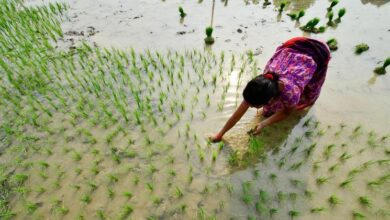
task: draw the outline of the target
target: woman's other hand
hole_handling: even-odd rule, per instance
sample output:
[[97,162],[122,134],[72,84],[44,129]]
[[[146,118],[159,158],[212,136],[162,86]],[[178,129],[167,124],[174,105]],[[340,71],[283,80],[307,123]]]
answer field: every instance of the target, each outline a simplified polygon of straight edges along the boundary
[[264,127],[263,123],[260,122],[255,128],[253,133],[251,134],[256,135],[260,134],[260,133]]
[[222,137],[219,133],[215,135],[212,135],[208,137],[210,141],[214,143],[219,142],[222,140]]

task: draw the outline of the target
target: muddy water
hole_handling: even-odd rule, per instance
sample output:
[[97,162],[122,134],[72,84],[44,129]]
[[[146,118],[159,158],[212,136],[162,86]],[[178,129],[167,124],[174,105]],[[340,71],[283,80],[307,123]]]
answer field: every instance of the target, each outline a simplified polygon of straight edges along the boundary
[[[259,69],[263,67],[274,51],[277,46],[290,37],[305,35],[325,41],[334,37],[339,41],[339,50],[333,53],[329,68],[328,75],[321,97],[311,112],[319,118],[330,122],[363,123],[374,129],[385,129],[388,124],[387,115],[390,106],[389,95],[389,76],[374,77],[372,70],[388,56],[390,36],[389,28],[387,23],[390,4],[386,1],[341,2],[334,9],[345,7],[347,12],[342,22],[335,27],[330,27],[324,34],[310,34],[304,33],[297,28],[298,24],[290,19],[284,12],[280,17],[276,11],[279,1],[275,1],[270,5],[264,8],[262,2],[252,1],[227,1],[227,5],[220,1],[216,1],[214,24],[214,36],[217,42],[210,48],[214,51],[222,51],[243,52],[250,50],[260,53],[256,58],[259,64]],[[204,1],[200,4],[196,1],[187,2],[181,1],[117,1],[70,1],[69,21],[63,24],[65,32],[72,30],[79,32],[83,31],[85,36],[67,36],[76,40],[84,37],[102,46],[107,47],[127,48],[132,47],[139,51],[149,48],[164,50],[168,48],[176,50],[193,49],[203,49],[204,28],[210,23],[211,7],[211,1]],[[287,8],[287,12],[295,12],[301,9],[306,9],[306,14],[302,19],[301,24],[305,24],[310,19],[316,16],[321,19],[320,25],[324,24],[326,12],[329,2],[321,1],[305,0],[307,1],[293,1]],[[353,54],[354,46],[363,42],[371,46],[369,51],[359,56]],[[188,14],[181,24],[177,9],[180,4]],[[218,119],[215,127],[211,127],[207,132],[213,131],[222,125],[223,121]],[[93,27],[97,33],[92,36],[88,36],[88,27]],[[225,112],[225,120],[231,112]]]
[[[238,85],[239,66],[244,62],[237,54],[237,64],[233,71],[226,66],[219,88],[214,92],[209,88],[199,91],[199,102],[192,109],[196,119],[190,121],[189,110],[171,130],[163,126],[166,133],[160,135],[158,130],[149,129],[152,139],[164,145],[160,148],[145,147],[144,133],[134,132],[135,145],[130,147],[139,154],[133,160],[125,159],[118,165],[112,161],[104,139],[113,130],[91,129],[98,142],[93,148],[101,149],[100,161],[101,173],[93,175],[90,170],[95,159],[91,152],[91,148],[80,143],[80,137],[69,143],[58,137],[52,156],[33,155],[28,161],[45,160],[60,167],[51,166],[46,175],[57,176],[62,170],[67,172],[61,183],[60,189],[53,188],[54,180],[44,181],[36,174],[40,171],[34,167],[33,176],[29,183],[31,187],[41,184],[51,189],[42,195],[30,194],[27,199],[43,203],[33,218],[47,218],[47,213],[53,213],[56,218],[74,219],[79,213],[88,219],[96,217],[97,210],[103,209],[109,218],[117,218],[124,204],[134,204],[133,219],[144,219],[150,216],[166,219],[185,219],[202,218],[202,209],[210,216],[216,215],[218,219],[245,219],[250,216],[267,219],[288,219],[288,211],[295,210],[300,212],[298,219],[352,219],[352,210],[360,211],[370,219],[387,219],[380,212],[388,209],[388,182],[374,190],[367,187],[367,182],[388,174],[388,163],[371,165],[356,175],[351,188],[342,189],[338,185],[347,178],[350,171],[361,166],[363,162],[388,159],[388,142],[379,142],[380,137],[389,133],[387,113],[390,109],[390,90],[389,75],[374,77],[372,71],[379,62],[388,56],[390,36],[387,25],[389,6],[386,1],[362,1],[361,3],[351,2],[342,2],[335,8],[346,7],[348,12],[337,27],[312,37],[324,40],[334,37],[339,41],[339,50],[333,53],[326,82],[318,102],[307,112],[296,113],[286,121],[266,129],[261,136],[266,144],[266,159],[262,162],[255,160],[239,168],[232,168],[228,165],[229,153],[237,148],[242,155],[246,152],[248,137],[245,132],[256,125],[259,118],[255,117],[256,111],[252,108],[239,124],[226,137],[226,145],[215,164],[210,160],[214,145],[209,146],[204,139],[207,135],[220,129],[241,100],[241,92],[244,85],[253,75],[250,65]],[[140,52],[149,48],[160,51],[194,49],[203,50],[204,27],[210,22],[211,2],[153,1],[70,1],[69,20],[63,24],[64,32],[75,31],[82,34],[68,33],[65,45],[70,46],[73,40],[86,39],[102,47],[133,48]],[[214,22],[216,43],[206,51],[223,51],[242,54],[250,49],[256,52],[259,72],[280,43],[291,37],[303,34],[285,14],[278,16],[274,4],[263,9],[262,2],[229,1],[227,5],[217,0]],[[302,20],[303,24],[315,15],[324,20],[328,1],[293,1],[288,10],[306,9],[306,15]],[[54,199],[60,199],[70,209],[69,213],[63,217],[52,208]],[[78,164],[72,158],[71,153],[64,156],[62,145],[70,146],[84,155]],[[196,76],[191,76],[179,89],[190,88],[187,94],[196,95]],[[359,56],[353,55],[353,46],[363,41],[371,47],[369,51]],[[191,123],[191,135],[196,134],[199,140],[179,138],[178,132],[184,132],[187,121]],[[367,137],[370,130],[378,131],[379,137],[375,139],[379,146],[374,148],[367,145]],[[122,133],[114,141],[114,145],[121,149],[126,149],[129,137]],[[260,190],[266,191],[265,211],[256,210],[255,204],[259,199]],[[356,198],[366,194],[375,203],[369,208],[361,207]],[[228,83],[230,83],[223,110],[217,111],[223,88]],[[247,205],[243,200],[243,183],[249,181],[251,199]],[[23,204],[14,199],[12,205],[22,214],[16,217],[23,220],[28,214],[23,211]],[[301,126],[309,116],[321,123],[317,128]],[[92,194],[92,202],[87,205],[80,202],[80,196],[86,192]],[[330,206],[327,199],[332,195],[342,198],[342,204]],[[110,173],[116,173],[121,179],[115,184],[109,183],[106,176]],[[363,131],[357,138],[350,137],[353,129],[361,123]],[[177,8],[181,4],[189,15],[181,22]],[[199,160],[197,144],[205,151],[206,159],[202,164]],[[305,151],[314,141],[317,146],[310,157],[305,156]],[[112,186],[117,196],[112,200],[107,197],[107,186]],[[329,158],[324,157],[324,149],[331,144],[335,144]],[[321,214],[311,214],[310,209],[323,206],[326,210]],[[212,105],[206,108],[204,101],[206,94],[212,94]],[[346,151],[353,156],[344,163],[338,158]],[[195,178],[191,184],[187,184],[190,166]],[[88,183],[95,180],[99,188],[92,192]],[[134,194],[129,200],[122,195],[126,188]],[[304,137],[307,130],[326,134]],[[316,180],[322,176],[330,179],[320,186]],[[184,100],[189,108],[194,102],[191,95]],[[302,138],[296,152],[291,152],[297,139]],[[67,124],[69,135],[77,136],[71,125]],[[341,123],[347,124],[347,128],[337,135]],[[166,162],[170,156],[176,159],[173,166]],[[71,184],[81,184],[81,191],[74,190]],[[177,196],[177,186],[186,194],[182,197]],[[72,172],[79,167],[84,171],[78,176]],[[152,203],[155,196],[163,199],[159,204]],[[272,207],[279,211],[272,216],[268,213]],[[150,174],[151,164],[160,171]],[[329,168],[338,163],[338,170],[330,172]],[[148,183],[155,183],[154,190],[144,186]],[[53,126],[58,126],[59,119],[67,116],[59,115]],[[300,168],[292,169],[293,164],[304,163]],[[187,212],[181,212],[181,204],[186,204]],[[176,172],[175,178],[169,174],[170,168]],[[88,122],[77,126],[89,128]],[[305,191],[312,191],[312,197],[305,195]],[[208,116],[202,120],[202,111]],[[139,185],[133,183],[138,176]],[[95,30],[89,35],[88,30]],[[294,185],[292,180],[299,180]]]

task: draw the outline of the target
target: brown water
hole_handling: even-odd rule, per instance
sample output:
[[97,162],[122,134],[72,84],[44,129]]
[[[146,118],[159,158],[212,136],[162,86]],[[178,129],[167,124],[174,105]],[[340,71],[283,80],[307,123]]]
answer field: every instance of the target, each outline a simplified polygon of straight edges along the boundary
[[[374,189],[367,187],[367,182],[389,174],[389,162],[370,164],[355,176],[350,188],[342,188],[338,185],[347,178],[350,171],[361,166],[368,161],[389,160],[389,142],[379,140],[384,135],[389,134],[390,86],[389,74],[376,77],[372,71],[390,52],[389,1],[342,1],[335,8],[346,7],[347,13],[338,27],[329,29],[324,33],[310,36],[324,41],[334,36],[339,41],[339,49],[332,56],[326,81],[319,99],[309,111],[296,113],[287,120],[264,130],[260,137],[265,142],[266,158],[262,162],[256,157],[243,162],[242,167],[231,167],[228,162],[231,151],[238,150],[240,156],[246,154],[249,136],[245,133],[256,125],[255,109],[251,109],[234,129],[226,135],[226,145],[213,163],[211,156],[217,146],[207,144],[205,137],[220,129],[241,100],[241,92],[246,83],[253,75],[253,63],[246,64],[240,85],[238,81],[241,64],[249,61],[239,57],[248,50],[256,51],[256,59],[259,73],[278,45],[289,38],[304,35],[293,21],[284,13],[279,17],[275,7],[278,2],[263,8],[262,1],[230,1],[226,4],[216,0],[214,24],[215,45],[205,48],[203,43],[204,29],[210,22],[211,1],[148,1],[134,0],[130,1],[70,1],[69,20],[63,24],[64,31],[84,31],[84,36],[66,35],[66,44],[61,44],[61,48],[69,47],[73,38],[77,46],[79,40],[85,39],[102,47],[113,47],[126,50],[130,47],[141,53],[147,49],[165,52],[169,49],[183,54],[190,49],[202,50],[200,57],[208,57],[207,51],[213,51],[218,59],[208,58],[205,77],[209,83],[213,73],[218,72],[219,52],[224,50],[226,54],[223,74],[218,79],[218,86],[215,90],[209,85],[203,89],[197,76],[200,66],[190,67],[191,56],[185,56],[187,66],[190,73],[183,83],[176,84],[177,91],[166,92],[171,96],[165,107],[168,121],[174,125],[171,129],[158,117],[159,129],[148,124],[146,134],[121,121],[107,129],[92,126],[89,121],[82,119],[75,128],[69,122],[69,114],[58,113],[50,123],[50,127],[59,134],[51,135],[41,132],[39,145],[48,148],[52,146],[52,155],[46,155],[44,150],[32,154],[25,162],[47,161],[51,166],[45,172],[50,177],[46,180],[37,175],[41,170],[39,166],[17,171],[32,173],[27,186],[33,190],[42,185],[47,189],[43,194],[31,192],[25,200],[37,202],[42,205],[31,216],[24,210],[24,199],[15,196],[11,204],[14,210],[19,212],[15,219],[74,219],[81,214],[87,219],[98,219],[97,210],[102,210],[111,219],[117,219],[124,204],[131,204],[134,209],[130,219],[145,219],[151,215],[159,219],[203,219],[203,209],[208,217],[215,215],[218,219],[245,219],[249,216],[265,219],[288,219],[289,210],[297,210],[301,213],[296,219],[353,219],[352,210],[360,211],[370,219],[388,219],[389,205],[389,181]],[[292,1],[287,10],[307,9],[301,23],[305,24],[310,18],[317,16],[324,20],[329,1]],[[138,155],[133,158],[123,157],[120,165],[112,160],[110,150],[113,146],[122,151],[129,148]],[[179,121],[175,121],[175,114],[169,112],[169,104],[176,100],[185,100],[186,108]],[[91,145],[82,143],[83,139],[76,131],[81,128],[89,129],[98,142]],[[266,211],[262,213],[255,209],[255,202],[259,201],[259,190],[265,191],[268,197],[264,204]],[[362,41],[370,45],[370,50],[358,56],[353,53],[353,47]],[[106,137],[120,125],[129,133],[120,132],[110,145],[106,143]],[[243,202],[242,183],[250,181],[249,193],[252,197],[248,204]],[[366,194],[373,202],[372,207],[362,207],[356,198]],[[54,200],[59,200],[69,209],[69,213],[62,215],[57,212]],[[229,83],[223,110],[217,111],[223,89]],[[64,153],[65,146],[82,154],[81,161],[74,161],[72,152]],[[378,133],[374,140],[378,146],[372,147],[367,142],[370,130]],[[327,200],[332,195],[342,198],[342,204],[331,206]],[[177,10],[180,4],[188,14],[181,23]],[[83,204],[79,198],[84,194],[91,194],[91,204]],[[313,143],[318,143],[311,156],[307,157],[304,151]],[[99,160],[100,173],[94,175],[91,169],[95,160]],[[350,136],[357,125],[362,125],[362,130],[356,138]],[[319,214],[312,214],[309,209],[323,206],[326,210]],[[166,87],[147,82],[139,85],[145,89],[152,84],[157,90]],[[328,159],[324,155],[325,148],[331,144],[335,144]],[[231,54],[235,54],[237,66],[230,72]],[[116,183],[109,182],[107,175],[111,173],[117,175],[119,179]],[[302,125],[310,117],[320,125],[316,128],[313,121],[308,128]],[[345,152],[353,156],[343,162],[339,158]],[[113,199],[108,197],[107,188],[112,188],[116,194]],[[66,173],[60,179],[60,187],[55,185],[55,180],[61,172]],[[321,185],[316,182],[321,177],[329,177],[328,181]],[[190,138],[185,138],[186,123],[190,125]],[[121,194],[129,190],[134,196],[128,199]],[[97,33],[86,36],[89,28],[93,26]],[[150,146],[145,143],[145,135],[155,142]],[[208,93],[211,98],[211,105],[207,107],[205,100]],[[97,189],[93,191],[88,185],[91,181],[96,183]],[[268,213],[271,208],[277,208],[278,212],[272,216]],[[204,152],[205,160],[200,161],[199,148]],[[315,135],[307,137],[303,134],[310,129]],[[290,167],[302,161],[301,167],[294,169]],[[99,149],[99,155],[93,156],[92,149]],[[305,196],[305,191],[313,191],[312,197]],[[79,176],[73,171],[80,167],[82,171]],[[328,170],[336,163],[339,167],[333,171]],[[147,188],[148,183],[155,185],[152,191]],[[193,181],[188,184],[188,176],[192,173]],[[183,196],[178,195],[176,186],[183,192]],[[285,196],[285,200],[278,199],[278,193]],[[152,203],[155,198],[162,198],[161,202]],[[66,136],[73,136],[72,141],[66,141]],[[80,185],[80,190],[75,190],[73,184]],[[180,205],[186,205],[185,211],[181,211]],[[340,124],[345,124],[346,128],[340,130]],[[295,145],[299,146],[295,152],[291,152]],[[129,144],[129,140],[134,140],[134,144]],[[3,160],[13,160],[3,156]],[[176,33],[186,31],[183,35]]]

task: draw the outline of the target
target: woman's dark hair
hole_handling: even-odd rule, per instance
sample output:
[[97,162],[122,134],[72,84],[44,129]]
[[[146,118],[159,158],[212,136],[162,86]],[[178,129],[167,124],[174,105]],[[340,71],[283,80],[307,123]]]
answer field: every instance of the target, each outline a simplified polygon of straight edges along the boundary
[[245,101],[254,106],[264,105],[268,103],[270,99],[278,95],[279,91],[278,84],[278,77],[276,74],[269,72],[270,73],[263,74],[256,77],[250,81],[248,83],[245,88],[243,92],[243,96]]

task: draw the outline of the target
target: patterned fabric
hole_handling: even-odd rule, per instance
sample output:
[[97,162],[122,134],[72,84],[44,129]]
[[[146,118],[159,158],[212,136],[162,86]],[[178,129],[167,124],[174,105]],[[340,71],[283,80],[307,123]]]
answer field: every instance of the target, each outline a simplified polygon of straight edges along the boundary
[[[276,73],[283,85],[283,87],[278,96],[273,98],[270,102],[263,107],[263,115],[267,117],[275,113],[283,110],[287,108],[293,108],[298,105],[305,104],[313,104],[318,98],[326,76],[327,64],[330,58],[329,52],[324,55],[326,60],[317,60],[317,62],[322,62],[320,66],[316,63],[315,59],[307,53],[300,51],[295,48],[283,46],[278,47],[275,53],[268,62],[264,70],[264,74],[270,72]],[[329,51],[325,45],[325,50]]]

